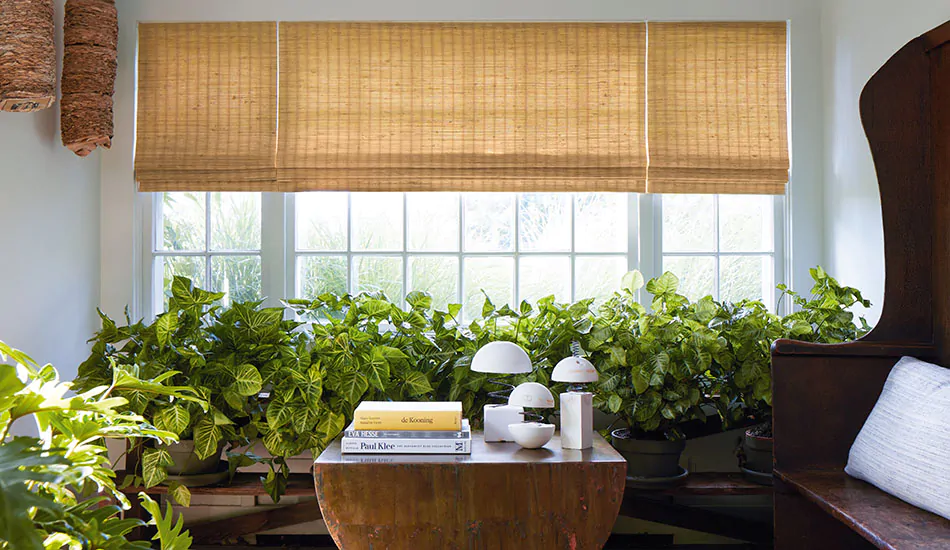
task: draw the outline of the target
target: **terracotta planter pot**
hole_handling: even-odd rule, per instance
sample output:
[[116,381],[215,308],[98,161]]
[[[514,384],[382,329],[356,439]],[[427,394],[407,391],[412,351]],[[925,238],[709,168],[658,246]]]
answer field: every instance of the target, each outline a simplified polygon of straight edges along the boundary
[[651,440],[639,440],[622,436],[629,433],[625,429],[612,431],[613,447],[622,455],[627,462],[627,475],[632,477],[653,478],[677,477],[683,472],[679,465],[679,459],[686,445],[685,441]]
[[217,452],[208,457],[203,459],[199,459],[194,452],[194,440],[183,440],[178,443],[170,445],[166,447],[174,463],[166,468],[170,475],[193,475],[213,473],[217,471],[221,453],[225,443],[220,443]]
[[746,469],[765,474],[771,475],[773,468],[773,438],[769,437],[763,437],[752,435],[750,431],[746,431],[743,440],[743,451],[745,458],[745,462],[742,466]]

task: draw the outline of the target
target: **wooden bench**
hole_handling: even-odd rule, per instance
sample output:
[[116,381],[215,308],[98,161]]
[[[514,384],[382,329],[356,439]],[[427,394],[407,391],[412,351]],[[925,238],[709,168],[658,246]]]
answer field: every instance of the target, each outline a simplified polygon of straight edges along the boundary
[[883,213],[886,281],[882,315],[875,329],[860,341],[832,346],[779,340],[772,349],[775,471],[775,550],[824,549],[950,549],[950,521],[914,507],[844,473],[850,447],[874,405],[893,365],[905,354],[950,366],[950,22],[910,42],[889,60],[869,82],[861,96],[861,115],[877,169]]

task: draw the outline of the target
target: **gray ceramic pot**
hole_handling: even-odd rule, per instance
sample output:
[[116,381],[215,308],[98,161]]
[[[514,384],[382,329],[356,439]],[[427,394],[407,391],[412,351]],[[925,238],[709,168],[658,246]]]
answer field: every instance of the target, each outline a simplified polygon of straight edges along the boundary
[[170,475],[192,475],[212,473],[217,471],[221,453],[224,443],[219,444],[218,452],[204,459],[199,459],[194,452],[194,440],[183,440],[178,443],[169,445],[166,448],[174,463],[166,468]]
[[612,434],[614,447],[624,458],[627,462],[627,475],[632,477],[653,478],[675,477],[683,473],[678,463],[686,444],[685,441],[651,440],[642,440],[626,438],[618,436],[621,431],[628,433],[624,430],[614,430]]
[[750,470],[766,474],[771,474],[773,469],[773,439],[770,437],[761,437],[753,435],[746,430],[743,441],[743,451],[745,458],[745,462],[744,467]]

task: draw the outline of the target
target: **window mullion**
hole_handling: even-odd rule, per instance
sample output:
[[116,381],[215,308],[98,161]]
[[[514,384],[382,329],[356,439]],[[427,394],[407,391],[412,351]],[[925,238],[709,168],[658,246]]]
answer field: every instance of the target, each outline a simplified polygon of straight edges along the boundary
[[219,291],[212,283],[211,260],[210,252],[211,250],[211,235],[212,229],[211,222],[212,218],[211,213],[211,193],[206,191],[205,196],[205,282],[205,288],[210,289],[215,292]]
[[292,283],[288,284],[288,270],[292,273],[291,262],[287,261],[288,246],[295,247],[293,234],[286,233],[287,222],[284,217],[288,214],[287,201],[283,193],[261,193],[261,289],[267,307],[278,307],[281,299],[292,295],[293,288]]
[[[662,235],[661,196],[654,194],[649,195],[641,194],[637,196],[631,207],[631,212],[637,216],[636,225],[636,235],[631,234],[630,254],[639,260],[639,268],[645,279],[655,278],[662,270]],[[639,251],[633,248],[634,244],[639,246]]]

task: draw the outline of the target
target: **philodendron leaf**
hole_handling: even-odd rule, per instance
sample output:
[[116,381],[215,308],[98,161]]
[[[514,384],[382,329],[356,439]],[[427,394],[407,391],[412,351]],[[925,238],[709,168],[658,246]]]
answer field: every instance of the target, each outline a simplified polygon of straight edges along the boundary
[[346,420],[344,415],[328,411],[319,422],[316,429],[321,434],[328,440],[329,440],[335,437],[344,429]]
[[406,374],[405,381],[410,396],[418,396],[433,391],[432,387],[424,373],[417,371],[411,371]]
[[280,394],[268,404],[266,411],[266,417],[268,425],[272,430],[276,430],[290,422],[293,416],[294,409],[293,404],[284,399]]
[[616,394],[611,394],[608,399],[607,403],[608,409],[611,413],[615,413],[619,412],[622,406],[622,400],[620,396]]
[[679,280],[672,272],[665,272],[664,274],[657,278],[650,280],[646,285],[647,291],[654,295],[659,296],[675,293],[679,284]]
[[634,419],[639,422],[644,422],[652,418],[658,411],[662,402],[662,397],[656,392],[651,390],[637,397],[635,404]]
[[279,503],[281,495],[286,491],[287,479],[283,474],[275,472],[271,469],[263,480],[265,489],[272,499],[274,503]]
[[427,310],[431,308],[432,304],[432,297],[424,292],[416,291],[411,291],[406,297],[406,303],[410,305],[411,308],[421,310]]
[[348,403],[354,405],[358,403],[363,395],[369,388],[369,383],[366,378],[362,373],[354,371],[351,371],[340,374],[340,387],[341,393]]
[[154,415],[153,419],[155,426],[159,429],[169,431],[174,433],[180,436],[188,427],[191,420],[191,416],[187,409],[177,404],[174,404],[170,406],[162,409]]
[[652,357],[651,361],[654,368],[657,373],[664,374],[669,372],[670,361],[670,357],[668,353],[663,350]]
[[213,417],[209,415],[202,418],[194,428],[195,455],[200,459],[208,458],[213,455],[219,450],[218,445],[222,435],[220,427],[215,424]]
[[384,392],[390,377],[390,369],[389,362],[380,348],[373,348],[370,355],[370,359],[365,370],[366,372],[366,377],[371,385]]
[[167,450],[163,448],[157,449],[144,449],[142,456],[142,465],[143,481],[147,489],[159,484],[167,478],[167,472],[166,467],[173,463],[170,455]]
[[255,395],[260,392],[262,385],[262,379],[259,371],[253,365],[247,364],[242,364],[229,369],[230,374],[233,379],[232,390],[239,395],[246,397]]
[[188,488],[184,485],[177,481],[174,481],[169,484],[168,494],[180,505],[186,507],[190,507],[191,494]]
[[156,336],[159,346],[164,347],[169,345],[174,334],[178,327],[178,318],[176,312],[169,312],[160,316],[155,323],[156,331]]
[[633,293],[635,292],[644,286],[644,278],[641,272],[636,269],[625,274],[621,279],[622,288]]
[[643,394],[650,386],[650,375],[641,365],[633,369],[631,377],[632,383],[637,394]]
[[183,516],[179,515],[176,523],[172,525],[173,514],[171,502],[167,503],[164,515],[159,504],[144,493],[139,493],[139,497],[142,502],[142,506],[152,517],[148,524],[157,526],[157,532],[152,540],[160,541],[160,550],[189,550],[193,541],[188,530],[183,531],[184,521]]

